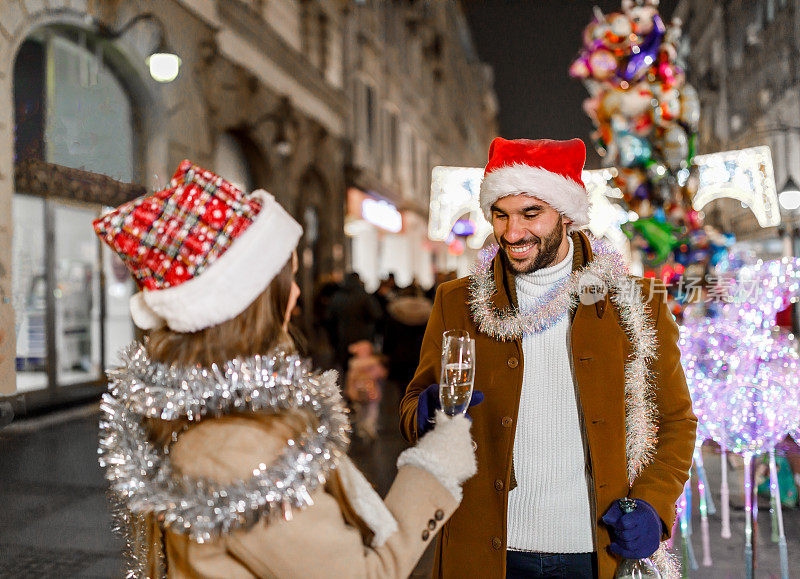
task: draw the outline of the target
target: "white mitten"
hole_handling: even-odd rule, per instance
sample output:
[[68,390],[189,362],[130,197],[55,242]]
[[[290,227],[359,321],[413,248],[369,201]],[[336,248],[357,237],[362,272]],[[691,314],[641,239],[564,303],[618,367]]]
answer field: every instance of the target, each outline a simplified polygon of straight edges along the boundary
[[459,502],[462,496],[461,485],[477,473],[475,453],[470,434],[471,421],[463,415],[449,417],[440,410],[436,414],[436,426],[421,438],[416,446],[406,450],[398,457],[397,468],[408,465],[423,469],[434,475]]

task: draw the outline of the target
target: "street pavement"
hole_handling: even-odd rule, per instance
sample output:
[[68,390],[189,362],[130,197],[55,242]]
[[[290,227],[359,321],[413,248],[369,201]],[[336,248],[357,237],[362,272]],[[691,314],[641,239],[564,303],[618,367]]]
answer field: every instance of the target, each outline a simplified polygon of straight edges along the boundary
[[[90,578],[123,577],[122,541],[113,535],[105,494],[106,485],[97,462],[97,405],[91,405],[31,421],[18,421],[0,432],[0,577],[19,578],[75,577]],[[384,394],[380,438],[373,445],[355,439],[350,454],[381,494],[385,495],[396,473],[395,460],[405,445],[399,434],[396,413],[399,389],[390,385]],[[744,510],[735,506],[731,511],[732,539],[721,539],[719,514],[710,517],[710,528],[712,567],[703,567],[699,515],[695,504],[693,523],[694,533],[691,538],[700,568],[689,572],[690,577],[721,579],[745,577],[743,553],[744,537]],[[756,578],[780,577],[777,545],[772,542],[768,500],[760,499]],[[800,510],[784,509],[785,527],[789,545],[790,577],[800,577]],[[711,445],[706,445],[704,454],[712,491],[719,506],[719,456]],[[413,576],[429,576],[432,563],[432,552],[427,552]],[[732,484],[741,479],[740,470],[733,470],[730,475]],[[733,503],[741,503],[739,496],[734,496]]]

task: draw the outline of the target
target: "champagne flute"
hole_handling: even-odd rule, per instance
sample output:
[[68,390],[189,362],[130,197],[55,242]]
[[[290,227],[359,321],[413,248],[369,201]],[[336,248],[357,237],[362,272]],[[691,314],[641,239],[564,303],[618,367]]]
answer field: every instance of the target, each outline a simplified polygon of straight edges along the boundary
[[443,333],[441,372],[439,394],[441,409],[449,416],[454,416],[458,414],[465,414],[469,406],[473,390],[474,374],[475,342],[465,330],[452,330]]

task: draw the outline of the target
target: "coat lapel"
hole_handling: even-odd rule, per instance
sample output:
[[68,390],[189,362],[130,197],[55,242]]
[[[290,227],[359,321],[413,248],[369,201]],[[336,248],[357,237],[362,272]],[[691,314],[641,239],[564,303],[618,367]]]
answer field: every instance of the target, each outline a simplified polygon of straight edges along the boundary
[[[594,255],[588,237],[581,230],[571,233],[574,247],[572,271],[573,272],[583,267],[594,259]],[[602,319],[609,300],[609,295],[607,291],[604,298],[594,303],[594,307],[579,302],[577,307],[570,312],[571,320],[573,323],[578,313],[582,316],[590,315],[595,313],[598,318]],[[594,308],[594,312],[590,311]]]
[[493,272],[496,288],[496,292],[493,297],[493,301],[496,307],[501,311],[513,306],[515,309],[517,306],[516,294],[513,277],[506,266],[503,258],[502,249],[498,249],[497,253],[492,262]]

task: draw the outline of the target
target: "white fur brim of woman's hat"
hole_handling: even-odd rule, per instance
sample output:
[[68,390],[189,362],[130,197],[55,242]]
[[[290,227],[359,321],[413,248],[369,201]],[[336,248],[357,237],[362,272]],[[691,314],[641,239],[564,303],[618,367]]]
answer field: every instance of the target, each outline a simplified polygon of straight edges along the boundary
[[491,144],[488,162],[480,189],[480,205],[487,220],[491,223],[491,207],[499,199],[514,195],[526,195],[541,200],[572,221],[569,232],[589,224],[589,199],[581,178],[581,173],[585,160],[585,145],[578,139],[567,141],[537,140],[509,140],[497,138]]
[[268,286],[290,259],[302,235],[302,228],[270,194],[263,190],[257,190],[250,195],[260,201],[262,207],[252,224],[235,240],[227,250],[196,277],[174,287],[157,290],[144,290],[131,297],[130,306],[133,321],[140,329],[147,330],[167,326],[175,332],[195,332],[232,319],[242,313]]

